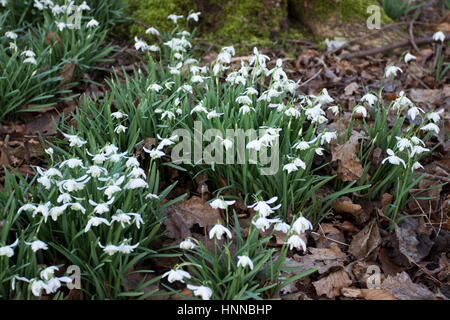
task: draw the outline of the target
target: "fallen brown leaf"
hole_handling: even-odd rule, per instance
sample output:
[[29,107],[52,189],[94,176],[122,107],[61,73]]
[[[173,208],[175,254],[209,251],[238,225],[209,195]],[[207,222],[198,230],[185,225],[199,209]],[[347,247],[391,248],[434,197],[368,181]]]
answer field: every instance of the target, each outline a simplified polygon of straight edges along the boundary
[[328,298],[332,299],[340,295],[340,290],[353,284],[348,275],[344,270],[341,270],[336,272],[332,273],[325,277],[317,281],[313,282],[313,284],[316,290],[317,295],[320,296],[325,294]]
[[381,239],[379,230],[377,224],[375,220],[374,220],[357,234],[354,236],[352,241],[350,245],[349,252],[358,259],[363,259],[370,255],[381,243]]

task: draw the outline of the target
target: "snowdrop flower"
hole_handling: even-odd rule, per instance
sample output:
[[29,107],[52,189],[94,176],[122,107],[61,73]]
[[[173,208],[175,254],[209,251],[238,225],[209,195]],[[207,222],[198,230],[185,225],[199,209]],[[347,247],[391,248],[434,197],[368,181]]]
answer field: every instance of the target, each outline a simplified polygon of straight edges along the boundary
[[430,123],[420,128],[420,130],[425,131],[433,131],[437,134],[438,134],[440,130],[438,126],[437,125],[433,123]]
[[78,136],[74,135],[64,134],[63,132],[64,137],[68,139],[70,143],[69,146],[72,147],[80,147],[87,143],[87,141],[80,139]]
[[180,243],[179,245],[180,249],[189,249],[191,250],[195,248],[196,246],[196,245],[192,240],[188,238],[188,239],[185,240],[181,242]]
[[113,196],[113,198],[106,202],[102,203],[97,203],[94,201],[90,199],[89,200],[89,205],[90,203],[93,207],[94,206],[93,212],[100,215],[104,213],[109,212],[109,206],[114,202],[115,198]]
[[248,207],[248,208],[252,208],[257,212],[258,212],[261,217],[266,217],[281,207],[281,204],[278,205],[274,207],[270,207],[269,205],[277,201],[278,197],[272,197],[272,198],[266,201],[261,200],[249,206]]
[[310,221],[305,218],[301,216],[302,217],[297,218],[295,222],[294,222],[292,226],[292,230],[298,234],[301,234],[307,231],[308,230],[312,230],[313,228],[313,227]]
[[224,114],[222,113],[216,113],[218,112],[214,110],[209,112],[208,111],[207,118],[207,119],[211,119],[220,117],[220,116]]
[[397,143],[396,145],[400,152],[408,148],[412,148],[412,144],[411,143],[407,138],[396,137],[397,141]]
[[170,14],[167,18],[173,22],[173,23],[177,24],[177,20],[183,18],[183,16],[181,15]]
[[423,169],[425,168],[418,162],[414,162],[412,166],[412,170]]
[[418,59],[417,58],[417,57],[413,55],[408,52],[405,56],[404,59],[405,63],[409,63],[410,61]]
[[29,63],[35,65],[37,65],[37,62],[35,58],[31,57],[25,59],[24,58],[23,63]]
[[60,163],[59,167],[61,168],[65,166],[67,166],[72,169],[79,167],[84,168],[83,166],[83,162],[81,159],[77,158],[70,158],[72,159],[68,159]]
[[160,34],[160,33],[156,28],[152,27],[151,27],[146,30],[146,34],[150,34],[152,35],[159,36]]
[[433,40],[437,42],[440,41],[443,43],[444,42],[446,38],[445,34],[441,31],[437,31],[439,32],[434,33],[433,38]]
[[435,123],[439,122],[441,118],[440,115],[440,114],[444,112],[444,109],[441,109],[441,110],[434,112],[432,112],[427,115],[427,119],[433,121]]
[[57,201],[58,203],[62,203],[64,204],[68,203],[72,201],[72,198],[70,194],[68,193],[62,193],[62,194],[58,196]]
[[146,199],[151,199],[149,200],[154,199],[159,199],[159,196],[155,194],[150,193],[146,195],[145,198]]
[[291,147],[298,150],[306,150],[310,148],[310,146],[308,142],[304,141],[300,141],[296,143]]
[[125,165],[127,168],[134,167],[139,167],[140,165],[138,160],[136,159],[138,158],[133,157],[129,157],[125,164]]
[[96,165],[91,165],[93,166],[90,166],[86,172],[86,173],[92,177],[96,178],[100,176],[102,174],[107,174],[107,169],[100,167]]
[[70,209],[76,211],[80,211],[83,215],[86,211],[86,210],[80,203],[76,203],[76,202],[74,203],[70,203]]
[[83,3],[79,5],[77,10],[80,11],[88,11],[92,9],[87,5],[86,1],[83,1]]
[[16,241],[12,244],[0,247],[0,257],[3,256],[5,256],[9,258],[13,256],[14,254],[14,250],[13,250],[17,245],[19,240],[17,238]]
[[174,135],[168,138],[162,138],[161,136],[157,135],[158,139],[161,140],[161,141],[157,147],[157,150],[161,150],[167,146],[173,145],[178,138],[178,135]]
[[99,217],[93,217],[89,219],[86,226],[84,230],[85,233],[89,231],[91,228],[92,227],[97,227],[101,225],[101,224],[105,224],[109,226],[112,224],[107,220],[107,219]]
[[239,112],[240,113],[244,115],[252,111],[252,110],[254,111],[255,109],[254,108],[247,105],[242,105],[244,106],[240,107]]
[[208,111],[203,105],[199,104],[193,108],[190,113],[191,114],[195,113],[194,112],[198,113],[199,112],[208,113]]
[[174,281],[179,281],[183,283],[185,278],[187,279],[191,279],[191,275],[187,272],[181,269],[173,269],[169,271],[165,273],[164,273],[162,277],[167,277],[168,282],[171,283],[176,282]]
[[52,157],[54,153],[54,149],[50,147],[45,149],[44,148],[44,152],[50,156]]
[[276,231],[282,232],[287,234],[291,228],[292,227],[288,224],[284,222],[280,222],[275,224],[274,229]]
[[107,197],[109,199],[111,199],[115,193],[116,193],[122,190],[122,188],[117,185],[112,185],[110,186],[109,186],[102,188],[99,187],[98,190],[105,190],[104,193]]
[[146,176],[145,172],[142,168],[138,167],[133,167],[133,168],[128,175],[130,177],[136,178],[143,177],[141,178],[146,179]]
[[404,160],[394,155],[396,154],[390,149],[387,149],[386,151],[388,155],[388,157],[383,160],[382,163],[383,164],[387,161],[390,163],[394,165],[398,165],[402,164],[406,169],[406,165],[404,161]]
[[385,72],[385,77],[388,78],[397,76],[398,72],[403,73],[402,69],[398,67],[394,66],[387,66]]
[[224,233],[230,240],[232,237],[232,235],[230,230],[220,224],[216,224],[210,231],[209,234],[209,238],[211,239],[216,238],[217,240],[221,240]]
[[331,106],[326,109],[329,110],[336,116],[339,114],[339,108],[336,104],[335,106]]
[[239,268],[240,266],[244,268],[248,266],[251,269],[249,270],[253,270],[254,266],[252,261],[248,256],[244,255],[242,256],[238,256],[238,260],[237,265]]
[[8,3],[8,0],[0,0],[0,4],[4,7],[6,7]]
[[323,89],[320,95],[316,97],[316,99],[317,103],[323,105],[334,102],[334,100],[328,93],[327,89]]
[[420,144],[424,146],[425,146],[425,143],[419,138],[415,136],[411,137],[410,140],[414,143],[412,144],[419,145],[420,145]]
[[9,31],[5,32],[5,37],[10,38],[8,39],[14,40],[18,38],[18,36],[15,32]]
[[295,108],[292,107],[285,110],[284,114],[289,117],[291,117],[297,119],[301,116],[301,114],[299,110]]
[[319,104],[314,107],[306,109],[305,111],[305,115],[306,115],[308,120],[312,121],[314,123],[323,123],[327,121],[328,120],[324,117],[325,113],[322,109],[320,104]]
[[139,245],[139,243],[138,243],[134,245],[130,245],[125,243],[127,240],[126,238],[123,243],[119,245],[119,252],[125,254],[129,254],[133,252]]
[[289,246],[290,251],[291,250],[295,248],[298,249],[302,249],[305,253],[306,249],[306,245],[305,243],[300,236],[296,235],[293,235],[289,237],[286,244],[290,245]]
[[144,152],[148,153],[152,159],[156,159],[160,158],[165,155],[165,153],[157,149],[154,149],[150,150],[144,147],[143,148]]
[[199,17],[201,14],[201,12],[194,12],[196,13],[192,13],[187,16],[187,20],[195,20],[193,21],[197,22],[199,21]]
[[129,215],[120,210],[117,210],[118,213],[117,213],[111,217],[113,223],[114,222],[118,222],[121,224],[122,228],[124,228],[126,224],[130,224],[131,222],[132,217]]
[[97,20],[93,19],[91,19],[87,24],[86,26],[89,28],[92,27],[97,27],[99,26],[99,22]]
[[99,247],[103,249],[104,252],[111,256],[117,253],[118,252],[120,252],[120,247],[115,245],[110,244],[105,246],[103,246],[99,241]]
[[35,211],[37,207],[34,205],[30,204],[26,204],[22,206],[18,209],[18,214],[19,214],[23,211],[28,212]]
[[125,133],[128,128],[127,127],[122,125],[118,125],[114,130],[114,132],[118,134],[123,133]]
[[41,214],[44,218],[44,222],[47,222],[47,219],[50,214],[50,207],[51,203],[50,202],[46,202],[48,203],[38,205],[32,214],[32,217],[34,217],[38,214]]
[[134,44],[136,50],[139,51],[147,51],[149,47],[147,43],[146,42],[142,40],[137,37],[134,38],[135,42],[135,46]]
[[237,97],[235,101],[240,104],[246,105],[250,105],[252,104],[252,100],[248,96],[244,95],[242,96]]
[[283,168],[283,170],[287,171],[288,174],[299,170],[299,168],[302,168],[304,170],[306,169],[306,165],[301,159],[297,158],[295,158],[293,162],[290,163],[285,165]]
[[330,143],[332,140],[337,139],[337,135],[336,132],[326,132],[322,134],[320,142],[322,146],[325,142],[327,143]]
[[324,155],[323,150],[324,152],[324,148],[318,147],[320,148],[316,148],[315,153],[320,156],[323,156]]
[[217,198],[219,199],[216,199],[211,202],[210,201],[210,206],[215,209],[227,209],[229,205],[233,205],[236,201],[232,200],[228,201],[221,199]]
[[413,157],[418,154],[422,154],[422,153],[431,151],[430,149],[422,147],[423,146],[417,145],[415,146],[413,146],[411,150],[411,154],[410,157]]
[[263,146],[264,146],[262,142],[261,141],[257,139],[258,140],[253,140],[248,143],[247,142],[246,149],[252,149],[256,151],[260,151]]
[[63,214],[69,205],[70,204],[64,204],[60,206],[56,206],[50,209],[49,214],[52,217],[53,221],[57,221],[58,217]]
[[204,286],[196,286],[188,284],[187,287],[190,290],[192,290],[195,296],[199,296],[200,297],[204,300],[210,300],[211,297],[213,293],[212,289],[208,287]]
[[257,61],[259,67],[265,68],[266,64],[266,61],[268,61],[271,59],[266,55],[261,54],[257,48],[255,47],[254,46],[253,53],[254,55],[250,58],[249,63],[249,65],[255,65]]
[[256,228],[261,231],[264,232],[270,227],[272,223],[276,223],[280,222],[279,219],[268,219],[264,217],[260,217],[251,223],[254,225],[255,225]]
[[144,180],[140,178],[133,178],[135,179],[131,179],[125,186],[124,189],[128,190],[132,190],[142,188],[147,188],[148,186],[147,182]]
[[38,183],[44,186],[45,189],[48,190],[51,188],[52,180],[47,176],[42,176],[37,179],[37,181]]
[[127,117],[128,115],[119,111],[117,111],[112,113],[111,112],[111,116],[114,118],[119,120],[120,119]]
[[416,117],[420,114],[420,112],[424,113],[424,110],[420,108],[414,106],[410,108],[407,113],[410,118],[414,121]]
[[33,51],[29,50],[26,50],[22,52],[21,55],[25,55],[27,57],[35,57],[36,55]]
[[375,95],[370,93],[366,93],[361,99],[361,102],[366,102],[369,106],[373,107],[378,100],[378,97]]
[[38,240],[36,240],[32,242],[25,242],[26,245],[30,246],[33,252],[36,252],[40,250],[48,250],[48,245],[42,241]]
[[358,106],[354,108],[353,113],[356,114],[361,114],[364,118],[367,117],[368,113],[367,115],[367,109],[363,106]]
[[156,84],[151,84],[147,89],[147,91],[153,91],[158,93],[162,88],[163,90],[163,87],[155,83]]

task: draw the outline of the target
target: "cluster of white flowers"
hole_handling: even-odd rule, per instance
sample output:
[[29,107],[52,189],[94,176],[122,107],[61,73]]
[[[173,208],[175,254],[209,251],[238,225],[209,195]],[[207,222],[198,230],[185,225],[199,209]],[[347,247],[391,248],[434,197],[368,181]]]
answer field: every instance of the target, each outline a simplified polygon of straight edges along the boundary
[[30,284],[30,288],[33,295],[37,297],[41,296],[44,291],[47,294],[51,294],[56,293],[63,283],[67,284],[72,283],[73,279],[69,277],[65,276],[59,277],[55,276],[55,271],[59,271],[59,268],[55,266],[50,266],[40,271],[39,278],[28,279],[24,277],[15,276],[12,281],[12,289],[15,290],[15,285],[17,280],[26,282]]

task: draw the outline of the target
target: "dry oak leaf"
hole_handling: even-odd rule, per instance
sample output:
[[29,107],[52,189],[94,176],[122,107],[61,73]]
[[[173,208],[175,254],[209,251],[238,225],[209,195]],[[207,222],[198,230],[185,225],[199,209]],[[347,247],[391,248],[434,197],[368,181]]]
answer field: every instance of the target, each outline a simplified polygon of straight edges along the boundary
[[334,201],[332,205],[332,207],[336,212],[341,213],[347,213],[351,215],[355,218],[357,224],[362,224],[368,221],[370,217],[370,215],[364,210],[363,210],[361,205],[353,203],[353,202],[349,197],[343,196]]
[[433,300],[441,298],[445,298],[440,294],[436,294],[431,291],[423,285],[414,283],[406,272],[402,272],[394,276],[389,276],[383,281],[381,285],[381,289],[388,291],[392,294],[397,298],[401,300]]
[[366,226],[366,227],[353,237],[353,239],[350,245],[349,252],[358,259],[363,259],[370,255],[381,243],[381,238],[378,226],[375,220],[371,220],[373,221]]
[[317,295],[320,296],[324,294],[329,298],[332,299],[340,295],[341,289],[350,286],[352,282],[348,274],[343,270],[342,270],[332,273],[325,277],[317,281],[313,282]]
[[341,289],[341,294],[346,297],[353,298],[363,298],[366,300],[398,300],[396,297],[389,292],[385,290],[381,289],[362,289],[348,288],[345,288]]
[[339,178],[343,181],[357,181],[363,174],[364,170],[358,157],[357,156],[357,152],[359,148],[359,140],[364,136],[360,133],[354,132],[346,143],[342,145],[337,144],[332,147],[332,162],[337,162],[338,167],[336,172]]
[[166,218],[164,222],[167,228],[169,237],[176,239],[184,239],[192,235],[191,228],[197,223],[201,228],[205,228],[205,233],[209,227],[211,227],[222,220],[218,209],[214,209],[199,197],[194,196],[189,199],[173,205],[167,209]]
[[310,247],[309,250],[311,254],[299,257],[297,261],[293,261],[288,265],[291,267],[297,267],[302,270],[308,270],[317,267],[320,274],[324,274],[332,268],[335,267],[343,267],[344,263],[347,259],[347,255],[341,251],[338,245],[333,244],[328,248],[314,248]]

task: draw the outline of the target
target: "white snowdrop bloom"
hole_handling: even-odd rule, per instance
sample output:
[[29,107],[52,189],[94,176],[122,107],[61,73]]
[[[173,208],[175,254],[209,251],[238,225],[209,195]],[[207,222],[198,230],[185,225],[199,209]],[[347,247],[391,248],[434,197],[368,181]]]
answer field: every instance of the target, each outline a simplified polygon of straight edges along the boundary
[[119,252],[125,254],[129,254],[133,252],[139,245],[139,243],[135,244],[136,245],[132,245],[121,243],[123,244],[119,245]]
[[415,145],[421,145],[425,146],[425,144],[421,139],[416,136],[411,137],[410,139],[413,143]]
[[110,155],[109,160],[110,162],[115,163],[121,162],[122,159],[126,158],[127,152],[122,152],[124,153],[117,153]]
[[367,117],[368,113],[367,114],[367,109],[363,106],[356,106],[353,111],[354,114],[358,114],[362,115],[363,118]]
[[105,246],[103,246],[99,241],[99,247],[106,253],[110,256],[112,256],[117,253],[120,252],[120,246],[116,246],[116,245],[109,244]]
[[63,132],[64,137],[68,139],[70,144],[68,145],[71,147],[80,147],[87,143],[87,141],[80,139],[78,136],[74,135],[64,134]]
[[227,209],[229,205],[232,205],[237,201],[233,200],[225,200],[218,198],[209,203],[210,206],[215,209]]
[[142,177],[140,178],[146,179],[146,175],[144,170],[142,168],[138,167],[133,167],[133,168],[128,175],[130,177],[137,178]]
[[144,147],[143,148],[144,152],[148,153],[152,159],[158,159],[165,155],[165,153],[160,150],[156,149],[154,149],[150,150]]
[[304,141],[300,141],[296,143],[291,147],[298,150],[306,150],[310,148],[310,146],[308,142]]
[[92,227],[97,227],[103,224],[110,226],[112,224],[107,219],[100,217],[96,217],[94,216],[89,219],[86,226],[84,230],[85,233],[89,231]]
[[45,242],[38,240],[34,240],[36,241],[29,242],[25,242],[26,245],[30,246],[33,252],[36,252],[40,250],[48,250],[48,246]]
[[70,209],[76,211],[80,211],[83,215],[86,211],[86,210],[80,203],[74,202],[75,203],[70,203]]
[[261,141],[257,139],[258,140],[253,140],[247,143],[246,148],[247,149],[252,149],[258,151],[260,151],[263,146],[264,146],[262,142]]
[[50,202],[46,202],[48,203],[38,205],[32,214],[32,217],[34,217],[39,214],[43,216],[41,217],[44,217],[44,222],[47,222],[47,219],[50,214],[50,207],[51,203]]
[[134,40],[135,40],[135,44],[134,46],[137,51],[146,51],[148,50],[149,46],[146,42],[142,40],[137,37],[135,37]]
[[100,167],[96,165],[91,165],[93,166],[90,166],[86,172],[86,173],[92,177],[96,178],[100,176],[102,175],[100,174],[106,174],[108,173],[106,168]]
[[177,24],[177,22],[178,20],[183,18],[183,15],[170,14],[167,18],[173,22],[173,23]]
[[54,149],[50,147],[45,149],[44,148],[44,152],[49,155],[52,156],[53,156],[54,152]]
[[128,115],[120,111],[116,111],[116,112],[111,113],[111,116],[114,118],[119,120],[120,119],[127,117]]
[[52,184],[52,180],[47,176],[42,176],[37,179],[37,181],[38,183],[44,186],[45,189],[48,190],[50,189]]
[[167,277],[168,282],[171,283],[176,282],[174,281],[179,281],[183,283],[185,278],[187,279],[191,279],[191,275],[187,272],[181,269],[173,269],[169,271],[165,273],[164,273],[162,277]]
[[437,42],[439,41],[443,43],[444,42],[446,38],[445,34],[441,31],[439,31],[433,34],[433,40]]
[[46,292],[46,294],[51,294],[56,293],[58,289],[62,286],[62,283],[70,283],[72,282],[72,278],[68,277],[55,277],[47,281],[45,288]]
[[63,6],[57,5],[56,5],[51,8],[51,10],[53,15],[56,16],[60,15],[60,14],[64,13],[64,9]]
[[152,27],[151,27],[146,30],[146,34],[150,34],[152,35],[159,36],[160,34],[160,33],[156,28]]
[[152,52],[156,52],[160,50],[160,48],[156,45],[150,45],[146,47],[147,50]]
[[70,158],[72,159],[68,159],[60,163],[59,167],[61,168],[67,166],[72,169],[79,167],[84,168],[82,159],[76,158]]
[[289,163],[285,165],[284,164],[283,169],[285,172],[286,170],[288,174],[289,174],[293,172],[298,171],[299,168],[293,163]]
[[260,67],[265,68],[266,64],[266,61],[268,61],[271,59],[267,55],[261,54],[257,48],[255,47],[254,46],[253,52],[253,56],[251,56],[249,61],[249,65],[257,65]]
[[191,77],[191,82],[194,83],[203,83],[205,78],[199,75],[195,75]]
[[70,28],[70,25],[63,22],[55,22],[56,25],[59,31],[62,32],[64,29],[69,28]]
[[78,6],[77,11],[90,11],[91,9],[86,2],[87,1],[83,1],[83,3]]
[[122,125],[118,125],[114,130],[115,133],[119,134],[121,133],[125,133],[128,128],[128,127]]
[[44,269],[40,272],[40,278],[43,280],[47,281],[54,277],[54,273],[59,270],[59,268],[55,266],[51,266]]
[[244,105],[240,107],[239,112],[240,113],[243,115],[244,115],[250,112],[255,110],[254,108],[247,105]]
[[310,108],[309,108],[305,110],[305,114],[307,117],[307,119],[313,122],[322,123],[324,122],[324,118],[326,122],[325,113],[322,109],[320,104],[319,104],[314,107]]
[[320,94],[316,97],[316,101],[318,104],[325,105],[334,102],[334,100],[329,94],[327,90],[328,89],[323,89]]
[[17,44],[14,42],[9,42],[9,48],[13,51],[17,51],[18,49]]
[[238,260],[237,265],[238,267],[242,267],[244,268],[248,266],[251,269],[249,270],[253,270],[254,267],[253,262],[248,256],[244,255],[242,256],[238,256]]
[[26,50],[22,52],[21,55],[25,55],[27,57],[35,57],[36,55],[33,51],[29,50]]
[[256,89],[252,87],[248,87],[244,92],[245,95],[249,96],[254,95],[258,95],[258,90],[256,90]]
[[417,57],[413,55],[408,52],[404,57],[404,59],[405,63],[409,63],[409,62],[417,59]]
[[434,112],[432,112],[427,115],[427,119],[433,121],[435,123],[439,122],[441,118],[440,115],[440,114],[444,112],[444,109],[441,109],[441,110]]
[[147,91],[151,91],[158,92],[162,89],[163,89],[163,87],[155,83],[153,84],[151,84],[147,89]]
[[395,100],[393,105],[393,109],[399,109],[405,107],[412,106],[413,104],[411,100],[407,97],[404,91],[402,91],[399,93],[399,97]]
[[72,201],[72,196],[68,193],[63,193],[58,196],[57,201],[58,203],[62,203],[64,204],[68,203]]
[[[107,197],[109,199],[111,199],[115,193],[116,193],[122,190],[122,188],[116,185],[112,185],[104,188],[104,193]],[[102,190],[103,188],[98,188],[98,190]]]
[[63,214],[69,205],[70,204],[62,204],[64,205],[52,207],[49,212],[49,214],[53,220],[53,221],[57,221],[58,217]]
[[424,113],[424,110],[415,106],[412,106],[407,112],[408,116],[414,121],[415,119],[421,112]]
[[270,203],[271,204],[277,201],[279,199],[276,197],[272,197],[272,198],[266,201],[261,200],[247,207],[251,208],[257,212],[258,212],[261,217],[266,217],[270,215],[270,214],[274,212],[281,207],[281,204],[278,205],[274,207],[270,207]]
[[396,66],[387,66],[385,72],[385,77],[388,78],[397,76],[398,72],[403,73],[402,69]]
[[286,243],[287,244],[289,245],[289,249],[291,250],[295,248],[298,249],[302,249],[305,253],[306,251],[306,244],[299,235],[291,235],[288,239]]
[[329,143],[333,140],[337,139],[337,135],[336,132],[326,132],[322,134],[320,140],[321,145],[326,144],[324,143]]
[[322,156],[324,155],[323,151],[326,149],[319,147],[317,148],[316,148],[315,152],[317,155]]
[[110,155],[115,153],[119,150],[118,147],[113,144],[109,144],[104,147],[103,147],[101,151],[105,153],[105,154],[109,156]]
[[120,210],[118,210],[116,214],[111,217],[112,221],[113,222],[117,222],[121,224],[122,228],[124,228],[126,224],[127,225],[131,224],[132,216]]
[[230,240],[232,237],[231,231],[222,225],[221,224],[217,224],[210,230],[209,234],[209,238],[211,239],[216,238],[217,240],[221,240],[223,235],[225,234]]
[[412,166],[412,170],[423,169],[425,168],[420,164],[420,163],[416,161],[417,162],[414,162]]
[[294,222],[292,226],[292,230],[298,234],[301,234],[307,231],[308,230],[312,230],[313,228],[313,227],[310,221],[305,218],[301,216],[302,217],[297,218],[295,222]]
[[12,244],[0,247],[0,257],[3,256],[5,256],[9,258],[13,256],[14,254],[14,249],[17,245],[19,240],[17,238],[16,241],[13,243]]
[[390,149],[387,149],[386,151],[388,155],[388,157],[383,160],[382,163],[383,164],[387,161],[392,164],[394,165],[398,165],[402,164],[406,169],[406,165],[404,160],[394,155],[396,154]]
[[331,106],[326,109],[329,110],[336,116],[338,115],[340,111],[339,112],[339,108],[336,104],[335,106]]
[[280,222],[275,224],[274,229],[276,231],[282,232],[287,234],[291,228],[292,227],[288,224],[284,222]]
[[397,142],[396,147],[400,150],[398,151],[402,151],[408,148],[412,148],[412,145],[409,139],[400,137],[396,137]]
[[0,0],[0,4],[4,7],[6,7],[8,3],[8,0]]
[[196,22],[200,21],[199,20],[199,18],[201,14],[201,12],[194,12],[196,13],[192,13],[187,16],[187,20],[194,20]]
[[297,109],[293,107],[291,107],[284,111],[285,116],[292,117],[296,119],[300,118],[301,114],[301,112]]
[[240,104],[247,105],[251,105],[252,103],[252,102],[251,98],[245,95],[237,97],[235,101]]
[[36,167],[37,170],[40,175],[48,177],[54,177],[56,176],[62,178],[63,176],[60,170],[59,170],[55,168],[50,168],[45,171],[43,171],[40,167]]
[[277,223],[281,221],[278,219],[268,219],[264,217],[260,217],[253,221],[252,220],[252,224],[259,230],[263,232],[264,232],[270,227],[272,223]]
[[102,203],[98,203],[90,199],[89,200],[89,204],[90,204],[94,207],[93,212],[97,214],[102,214],[110,211],[109,206],[114,202],[115,198],[114,197],[109,200],[109,201]]
[[211,119],[220,117],[220,116],[224,114],[222,113],[217,113],[217,111],[215,110],[208,112],[207,117],[207,119]]
[[422,154],[422,153],[431,151],[430,149],[426,148],[423,147],[419,145],[416,145],[411,148],[411,153],[410,157],[414,157],[415,155]]
[[223,147],[224,145],[225,150],[228,150],[232,148],[233,144],[233,142],[231,140],[227,139],[223,139],[222,142]]
[[106,154],[104,153],[98,153],[100,154],[93,155],[92,161],[96,164],[103,164],[106,160],[107,162],[108,158]]
[[5,37],[6,37],[12,40],[16,40],[18,37],[17,33],[11,31],[7,31],[6,33],[5,31],[5,35],[4,33]]
[[18,209],[18,213],[19,215],[22,211],[29,212],[35,211],[37,207],[34,205],[30,204],[26,204],[22,206]]
[[373,107],[378,100],[378,97],[375,95],[370,93],[366,93],[361,99],[361,102],[365,102],[371,107]]
[[97,27],[99,26],[99,22],[97,20],[93,19],[91,19],[87,24],[86,26],[89,28],[93,27]]
[[157,150],[161,150],[167,146],[169,146],[175,144],[175,141],[177,141],[179,137],[177,136],[179,135],[174,135],[168,138],[162,138],[161,136],[157,135],[157,138],[162,141],[158,144],[157,149]]
[[139,162],[136,157],[129,157],[125,164],[125,165],[127,168],[134,167],[138,167],[140,166]]
[[180,243],[179,245],[180,249],[189,249],[191,250],[195,248],[196,246],[196,245],[192,240],[188,238],[188,239],[185,240],[181,242]]
[[44,281],[40,280],[33,279],[29,282],[31,282],[31,290],[33,295],[37,297],[41,296],[43,289],[44,291],[47,287],[47,286]]
[[208,287],[204,286],[197,286],[188,284],[187,287],[190,290],[192,290],[195,296],[198,296],[202,298],[202,300],[210,300],[211,297],[213,293],[212,289]]
[[440,130],[438,126],[434,123],[430,123],[420,128],[420,130],[425,131],[433,131],[437,134],[438,134]]
[[193,108],[190,113],[191,114],[195,113],[194,112],[198,113],[199,112],[208,113],[208,111],[203,105],[199,104]]
[[140,178],[133,178],[135,179],[131,179],[124,187],[124,189],[128,190],[132,190],[142,188],[148,188],[148,183],[144,180]]
[[23,63],[29,63],[35,65],[37,65],[37,62],[35,58],[31,57],[29,58],[27,58],[23,60]]

